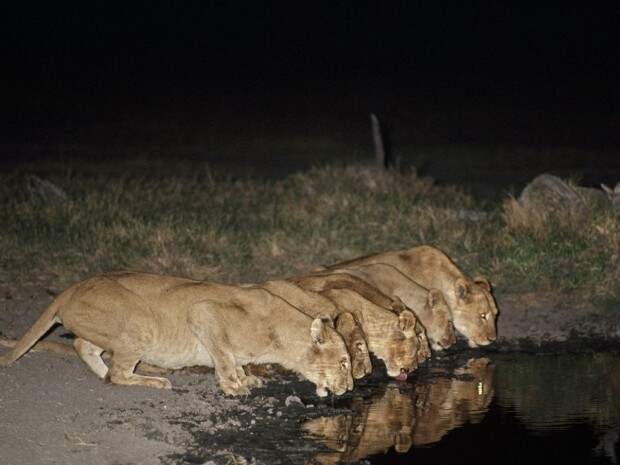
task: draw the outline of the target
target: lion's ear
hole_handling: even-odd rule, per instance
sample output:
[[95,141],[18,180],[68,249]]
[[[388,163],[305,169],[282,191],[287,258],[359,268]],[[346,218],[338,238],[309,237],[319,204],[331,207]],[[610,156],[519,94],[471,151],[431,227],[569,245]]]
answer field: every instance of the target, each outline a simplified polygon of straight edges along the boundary
[[466,300],[471,293],[471,285],[469,281],[463,278],[457,278],[455,285],[455,289],[456,297],[462,300]]
[[486,291],[491,292],[492,287],[490,282],[487,278],[480,276],[478,276],[474,278],[474,283],[484,288]]
[[351,331],[356,326],[356,322],[354,316],[349,312],[341,312],[336,319],[336,328],[339,332],[344,331]]
[[326,314],[321,314],[317,317],[320,318],[323,322],[324,324],[332,328],[332,329],[336,327],[335,326],[334,321],[330,315]]
[[322,318],[319,317],[314,319],[311,325],[311,329],[310,329],[312,341],[316,344],[321,344],[325,342],[326,336],[326,324]]
[[434,288],[430,289],[429,288],[427,299],[428,306],[431,308],[434,308],[438,306],[441,302],[445,300],[443,294],[439,289]]
[[404,333],[409,334],[413,334],[415,330],[416,322],[416,318],[414,314],[409,310],[403,310],[398,316],[399,321],[398,322],[399,327]]

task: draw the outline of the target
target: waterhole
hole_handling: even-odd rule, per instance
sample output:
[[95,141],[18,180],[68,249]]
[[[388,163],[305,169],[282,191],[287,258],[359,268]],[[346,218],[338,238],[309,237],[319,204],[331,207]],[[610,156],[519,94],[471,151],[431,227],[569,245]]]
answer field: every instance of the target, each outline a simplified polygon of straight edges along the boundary
[[436,367],[405,384],[378,385],[368,398],[352,398],[350,412],[329,416],[322,416],[304,421],[300,427],[308,439],[320,442],[328,449],[315,455],[306,463],[432,464],[581,463],[619,463],[620,456],[620,358],[610,354],[590,355],[507,355],[470,358],[454,368]]
[[215,434],[197,435],[197,447],[171,463],[209,463],[215,443],[224,463],[234,463],[305,464],[361,463],[366,465],[399,464],[512,464],[551,463],[616,464],[620,462],[620,356],[608,353],[578,355],[478,354],[445,356],[426,364],[404,382],[397,383],[386,378],[381,367],[376,367],[371,377],[356,383],[355,389],[343,396],[320,401],[314,394],[314,387],[308,382],[271,382],[248,399],[257,405],[260,399],[272,398],[273,403],[238,417],[241,430],[224,430]]

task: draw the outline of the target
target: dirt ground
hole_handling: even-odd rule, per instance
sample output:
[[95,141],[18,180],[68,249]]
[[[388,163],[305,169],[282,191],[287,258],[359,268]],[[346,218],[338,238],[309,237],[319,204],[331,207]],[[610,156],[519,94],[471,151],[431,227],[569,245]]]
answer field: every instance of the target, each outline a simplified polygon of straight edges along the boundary
[[[0,371],[0,462],[9,465],[74,465],[184,464],[302,463],[323,446],[303,439],[299,432],[300,420],[324,414],[334,415],[340,409],[346,409],[350,394],[341,399],[320,400],[314,395],[312,385],[291,374],[278,374],[263,388],[244,398],[228,398],[221,393],[212,372],[197,373],[191,370],[184,370],[168,375],[175,387],[171,392],[138,387],[120,387],[102,383],[76,358],[47,353],[29,353],[13,365]],[[532,294],[521,296],[497,296],[500,312],[498,344],[487,350],[582,350],[620,347],[620,313],[617,308],[594,309],[587,305],[573,306],[562,304],[561,296]],[[19,338],[49,303],[59,289],[46,286],[47,277],[38,282],[22,283],[17,287],[0,281],[0,332],[7,337]],[[378,367],[371,381],[363,382],[358,389],[368,389],[373,382],[385,382]],[[47,338],[66,341],[64,328],[58,326]]]

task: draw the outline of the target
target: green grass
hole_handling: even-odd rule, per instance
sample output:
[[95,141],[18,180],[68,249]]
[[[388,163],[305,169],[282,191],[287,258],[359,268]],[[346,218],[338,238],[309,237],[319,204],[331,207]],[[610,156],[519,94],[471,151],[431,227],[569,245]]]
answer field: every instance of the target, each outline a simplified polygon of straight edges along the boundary
[[[574,224],[526,219],[501,198],[480,203],[457,186],[436,186],[431,179],[418,177],[414,172],[384,172],[361,166],[324,166],[276,180],[221,177],[202,165],[184,165],[146,174],[128,164],[123,174],[70,171],[55,171],[48,178],[68,193],[70,201],[45,200],[28,192],[23,172],[0,174],[0,268],[8,279],[26,279],[51,272],[62,283],[111,269],[130,269],[233,282],[250,282],[302,273],[319,264],[326,264],[373,252],[432,243],[449,253],[469,275],[487,274],[500,292],[577,289],[599,295],[617,295],[618,263],[620,252],[620,220],[608,212],[594,211]],[[489,215],[485,221],[472,221],[459,217],[459,209],[484,210]]]

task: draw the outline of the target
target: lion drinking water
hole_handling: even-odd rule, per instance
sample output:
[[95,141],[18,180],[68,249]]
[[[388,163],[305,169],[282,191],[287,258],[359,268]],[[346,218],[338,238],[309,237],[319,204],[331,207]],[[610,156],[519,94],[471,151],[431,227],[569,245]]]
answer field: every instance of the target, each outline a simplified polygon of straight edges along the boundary
[[[73,285],[59,295],[10,352],[0,356],[0,365],[8,365],[22,356],[55,324],[59,323],[76,335],[74,346],[80,357],[97,376],[115,384],[138,385],[168,389],[172,386],[167,378],[136,375],[133,368],[141,361],[158,367],[175,369],[188,366],[201,365],[214,367],[222,390],[229,395],[247,394],[251,388],[261,384],[260,379],[245,373],[243,366],[250,363],[277,363],[301,374],[316,385],[317,395],[326,397],[328,390],[339,396],[353,387],[350,358],[341,336],[335,331],[329,318],[310,318],[283,300],[264,289],[246,289],[239,287],[143,273],[117,272],[96,276]],[[100,356],[105,351],[112,354],[109,369]]]

